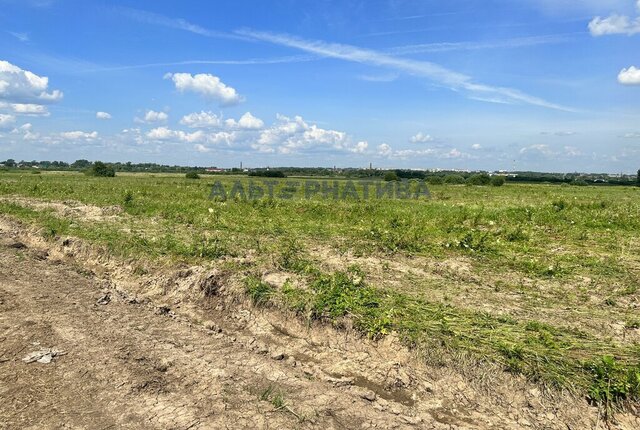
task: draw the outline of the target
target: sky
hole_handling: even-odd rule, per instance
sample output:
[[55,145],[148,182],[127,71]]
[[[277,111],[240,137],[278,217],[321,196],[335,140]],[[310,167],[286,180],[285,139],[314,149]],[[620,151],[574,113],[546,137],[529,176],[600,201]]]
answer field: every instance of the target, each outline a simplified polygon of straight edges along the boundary
[[80,159],[227,167],[302,166],[444,169],[631,173],[640,168],[640,0],[341,0],[185,1],[0,0],[0,159],[72,161]]

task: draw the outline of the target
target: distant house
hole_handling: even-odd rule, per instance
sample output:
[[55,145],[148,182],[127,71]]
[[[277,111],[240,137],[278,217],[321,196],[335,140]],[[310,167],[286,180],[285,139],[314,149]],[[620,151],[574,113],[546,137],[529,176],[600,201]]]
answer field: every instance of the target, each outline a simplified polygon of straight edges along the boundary
[[225,172],[225,169],[219,168],[213,167],[215,168],[208,168],[207,167],[206,172],[215,173],[221,173]]

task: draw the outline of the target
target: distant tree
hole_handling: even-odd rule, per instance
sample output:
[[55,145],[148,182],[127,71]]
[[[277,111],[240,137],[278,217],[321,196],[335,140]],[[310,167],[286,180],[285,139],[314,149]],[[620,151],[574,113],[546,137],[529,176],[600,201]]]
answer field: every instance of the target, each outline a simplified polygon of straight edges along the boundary
[[464,177],[460,175],[453,174],[449,174],[444,177],[444,183],[449,184],[463,184],[465,181]]
[[115,169],[111,166],[97,160],[85,173],[90,176],[103,177],[115,177]]
[[640,168],[637,172],[637,176],[636,183],[637,186],[640,186]]
[[72,168],[83,170],[88,168],[91,166],[91,162],[87,160],[83,159],[78,159],[80,160],[77,160],[73,163],[71,165]]
[[190,171],[186,173],[185,177],[188,179],[200,179],[200,177],[197,171]]
[[398,181],[399,179],[397,173],[394,171],[389,171],[384,174],[383,180],[388,182],[391,181]]
[[431,175],[433,176],[428,176],[426,180],[429,184],[434,185],[440,185],[444,183],[444,180],[442,176],[436,175]]
[[278,178],[284,178],[286,177],[285,173],[280,170],[274,170],[268,169],[270,170],[256,170],[249,172],[249,176],[267,177]]
[[8,167],[16,167],[16,163],[14,159],[7,159],[4,163],[5,166]]
[[492,175],[490,184],[493,186],[501,186],[505,184],[506,180],[504,177],[505,176],[493,176]]
[[466,180],[466,184],[469,185],[489,185],[491,182],[491,178],[488,174],[484,173],[480,174],[477,174],[473,175]]

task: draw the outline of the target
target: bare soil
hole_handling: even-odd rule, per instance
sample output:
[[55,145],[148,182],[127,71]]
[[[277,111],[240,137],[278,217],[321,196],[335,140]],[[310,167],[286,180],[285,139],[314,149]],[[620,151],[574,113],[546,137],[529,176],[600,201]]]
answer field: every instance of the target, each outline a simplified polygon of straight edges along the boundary
[[[510,376],[491,367],[468,369],[473,378],[453,369],[426,367],[418,351],[407,351],[392,335],[379,342],[366,341],[348,330],[339,331],[323,326],[310,327],[275,310],[256,310],[231,291],[221,274],[203,267],[177,268],[139,278],[132,276],[133,265],[106,257],[84,245],[60,238],[55,243],[45,242],[31,230],[7,219],[0,218],[0,429],[185,429],[302,428],[341,429],[375,428],[386,429],[424,428],[429,429],[566,429],[605,428],[595,409],[568,395],[547,395],[523,379]],[[49,347],[64,352],[47,363],[22,361],[29,353]],[[638,418],[621,414],[611,428],[640,428]]]

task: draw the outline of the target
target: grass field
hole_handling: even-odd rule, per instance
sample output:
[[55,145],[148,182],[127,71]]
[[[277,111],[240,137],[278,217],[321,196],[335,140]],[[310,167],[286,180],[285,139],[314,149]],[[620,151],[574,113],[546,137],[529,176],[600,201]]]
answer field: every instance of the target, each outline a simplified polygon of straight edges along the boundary
[[[310,198],[243,200],[208,199],[214,182],[220,180],[230,188],[234,180],[248,181],[248,177],[204,177],[193,181],[177,175],[119,175],[114,178],[95,178],[77,174],[0,173],[0,213],[40,226],[45,236],[73,235],[107,247],[116,255],[150,260],[167,259],[192,263],[215,260],[223,270],[241,275],[248,295],[256,302],[295,311],[302,318],[327,321],[339,326],[349,323],[373,339],[395,331],[409,346],[420,348],[431,363],[454,366],[461,358],[495,363],[548,387],[571,390],[609,408],[640,400],[640,188],[510,184],[500,187],[452,185],[430,186],[431,199],[370,199],[365,201]],[[109,216],[80,217],[37,202],[73,201],[113,210]],[[281,285],[265,282],[264,273],[281,273],[286,281]]]

